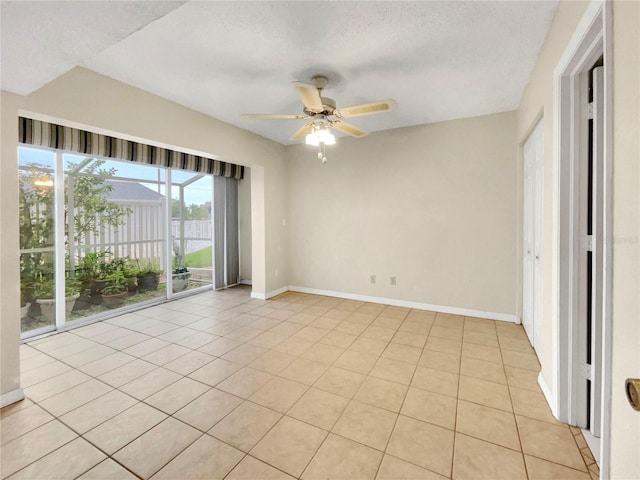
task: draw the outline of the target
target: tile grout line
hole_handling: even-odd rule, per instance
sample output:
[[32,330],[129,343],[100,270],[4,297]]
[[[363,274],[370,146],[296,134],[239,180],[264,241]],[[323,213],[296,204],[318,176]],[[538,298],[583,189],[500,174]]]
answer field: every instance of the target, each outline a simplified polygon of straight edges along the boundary
[[[375,474],[374,479],[378,476],[381,467],[384,460],[384,456],[388,454],[387,451],[392,437],[395,430],[402,411],[412,383],[419,364],[420,358],[419,358],[415,365],[413,371],[412,375],[404,395],[398,411],[392,428],[385,444],[382,457]],[[426,348],[426,344],[429,338],[431,329],[432,329],[437,313],[432,322],[426,335],[425,345],[422,349],[422,353]],[[412,308],[409,313],[405,318],[403,324],[406,319],[413,310]]]
[[[384,462],[384,458],[387,453],[388,447],[394,432],[403,407],[406,400],[413,377],[417,368],[417,362],[413,373],[403,397],[401,404],[395,417],[394,423],[391,429],[384,448],[374,476],[375,479],[378,475],[383,462]],[[411,309],[407,315],[403,320],[402,324],[413,310]],[[399,331],[399,326],[396,332]]]
[[513,403],[513,399],[511,391],[508,384],[508,379],[506,369],[504,365],[504,359],[502,351],[500,339],[500,335],[497,335],[498,339],[499,348],[500,354],[502,361],[503,372],[505,376],[505,380],[507,381],[507,389],[512,410],[513,420],[515,424],[518,437],[518,441],[520,446],[520,451],[525,474],[526,478],[529,479],[530,477],[526,460],[525,455],[524,447],[522,443],[522,438],[515,410]]
[[460,387],[462,372],[461,373],[462,363],[462,350],[464,347],[464,338],[466,323],[466,318],[464,318],[463,322],[463,329],[461,341],[461,345],[460,358],[458,368],[458,378],[456,400],[456,409],[454,421],[454,433],[453,442],[451,463],[450,474],[450,478],[453,478],[456,456],[456,443],[458,435],[458,412],[460,400]]

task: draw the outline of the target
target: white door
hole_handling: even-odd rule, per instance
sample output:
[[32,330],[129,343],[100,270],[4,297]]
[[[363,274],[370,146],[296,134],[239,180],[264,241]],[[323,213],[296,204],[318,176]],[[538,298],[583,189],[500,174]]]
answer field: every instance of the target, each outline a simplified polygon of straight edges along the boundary
[[528,138],[524,146],[524,170],[523,237],[524,241],[523,250],[524,254],[523,273],[523,307],[522,322],[531,343],[537,352],[539,347],[540,337],[540,321],[542,298],[542,264],[543,218],[543,178],[544,144],[543,123],[541,119]]

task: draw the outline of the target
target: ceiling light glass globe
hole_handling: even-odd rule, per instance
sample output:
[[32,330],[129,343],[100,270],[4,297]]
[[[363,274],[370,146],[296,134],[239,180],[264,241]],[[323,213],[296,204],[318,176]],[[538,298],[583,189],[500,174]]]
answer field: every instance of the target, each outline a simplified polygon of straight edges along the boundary
[[319,144],[319,140],[318,136],[314,133],[311,133],[306,135],[305,143],[308,145],[318,146]]

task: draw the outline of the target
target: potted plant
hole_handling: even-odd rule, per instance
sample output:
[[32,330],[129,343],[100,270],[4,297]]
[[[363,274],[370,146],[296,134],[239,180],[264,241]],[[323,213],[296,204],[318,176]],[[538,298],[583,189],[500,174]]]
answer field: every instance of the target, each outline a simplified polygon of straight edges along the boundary
[[107,308],[115,308],[119,307],[123,304],[129,293],[128,286],[128,281],[121,270],[118,270],[109,275],[105,279],[105,286],[102,291],[103,306]]
[[[51,278],[44,278],[34,284],[34,296],[40,307],[42,315],[48,322],[55,322],[55,281]],[[68,313],[72,311],[76,300],[79,296],[79,283],[75,280],[69,278],[65,280],[65,309]]]
[[142,262],[138,261],[139,272],[137,275],[138,292],[154,291],[157,289],[159,281],[159,277],[162,273],[157,259],[153,260],[148,259]]
[[80,289],[81,297],[76,303],[76,310],[87,308],[102,303],[101,293],[106,284],[105,278],[110,272],[109,262],[107,261],[107,257],[111,253],[107,251],[101,251],[99,252],[90,252],[78,260],[75,270],[76,277],[80,282]]
[[122,271],[127,281],[128,288],[128,292],[131,294],[135,294],[138,288],[137,281],[137,276],[140,272],[138,265],[136,262],[128,258],[124,259],[120,259],[122,260],[121,272]]
[[191,274],[185,265],[180,263],[177,257],[173,259],[172,282],[172,289],[173,293],[185,290],[188,286],[189,280]]

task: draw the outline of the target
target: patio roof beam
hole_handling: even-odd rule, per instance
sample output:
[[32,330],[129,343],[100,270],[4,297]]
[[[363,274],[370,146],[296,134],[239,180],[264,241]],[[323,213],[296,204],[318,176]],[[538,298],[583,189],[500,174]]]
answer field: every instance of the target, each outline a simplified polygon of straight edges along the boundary
[[180,184],[179,185],[184,188],[185,187],[191,184],[204,177],[204,175],[200,174],[202,175],[197,175],[186,181]]

